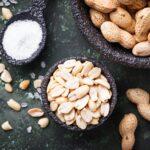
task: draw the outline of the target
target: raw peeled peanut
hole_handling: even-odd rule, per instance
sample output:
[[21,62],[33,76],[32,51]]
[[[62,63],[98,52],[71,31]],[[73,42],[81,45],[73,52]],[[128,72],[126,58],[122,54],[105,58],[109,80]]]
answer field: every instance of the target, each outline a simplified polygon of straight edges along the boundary
[[66,88],[69,89],[74,90],[72,89],[77,89],[79,86],[79,78],[74,77],[73,79],[67,81],[65,85]]
[[94,67],[93,69],[89,71],[88,76],[89,77],[92,79],[95,79],[99,77],[101,73],[101,69],[97,67]]
[[38,79],[34,81],[34,88],[36,89],[41,87],[42,81],[41,79]]
[[75,66],[72,71],[72,73],[74,76],[81,72],[81,71],[83,67],[81,62],[79,61],[77,61]]
[[51,111],[56,111],[58,107],[58,103],[54,101],[53,100],[50,104],[50,107]]
[[150,97],[149,93],[141,89],[137,88],[133,89],[128,89],[126,93],[127,96],[129,100],[137,105],[138,112],[140,113],[143,118],[149,121],[150,121]]
[[97,79],[93,82],[97,85],[99,84],[107,88],[108,89],[110,89],[110,85],[107,80],[105,80],[101,78]]
[[90,100],[94,102],[98,100],[98,98],[97,87],[90,87],[89,96],[90,94]]
[[80,80],[81,84],[82,84],[85,85],[83,84],[90,86],[91,86],[95,83],[94,82],[91,78],[87,77],[85,78]]
[[2,73],[5,69],[5,65],[1,63],[0,64],[0,73]]
[[93,67],[93,63],[91,62],[87,62],[89,61],[85,62],[85,64],[82,70],[81,74],[84,76],[88,76],[88,74]]
[[89,100],[89,96],[88,95],[84,97],[83,98],[76,101],[75,103],[75,107],[77,110],[81,110],[82,109],[87,105]]
[[137,11],[136,17],[136,21],[135,30],[136,40],[139,42],[146,41],[150,30],[150,8],[148,7],[149,8],[145,8],[141,10],[138,12]]
[[89,86],[85,85],[81,86],[75,90],[75,94],[77,98],[78,99],[84,97],[89,91]]
[[69,100],[65,97],[59,97],[55,99],[55,102],[59,105],[63,103],[68,101]]
[[47,118],[41,118],[38,122],[39,126],[42,128],[46,128],[47,127],[49,123],[49,119]]
[[68,60],[64,62],[63,66],[66,68],[73,68],[76,64],[76,60],[74,59],[70,59],[72,60]]
[[73,106],[74,108],[73,103],[69,102],[67,102],[60,104],[60,106],[58,108],[58,112],[61,114],[66,114],[70,112],[73,108]]
[[133,48],[136,42],[135,41],[134,36],[129,33],[126,31],[121,29],[115,24],[109,21],[104,22],[101,26],[101,31],[103,35],[107,41],[116,43],[116,42],[121,44],[124,47],[128,49],[129,49]]
[[109,113],[110,109],[110,107],[109,103],[102,103],[101,106],[100,111],[102,116],[106,117]]
[[59,121],[65,122],[64,115],[59,113],[57,110],[56,115],[58,118],[59,119],[61,120]]
[[5,122],[1,125],[1,128],[5,131],[9,131],[13,129],[9,122],[7,121]]
[[19,89],[25,90],[29,87],[30,83],[30,80],[25,80],[21,82],[19,86],[21,88]]
[[50,91],[50,93],[52,98],[59,97],[62,93],[63,95],[64,90],[65,92],[65,87],[64,89],[61,85],[59,85],[57,86]]
[[74,120],[75,116],[75,110],[73,108],[70,113],[69,111],[69,113],[64,115],[64,117],[65,121],[69,121]]
[[131,113],[128,114],[127,113],[121,121],[119,125],[119,131],[122,138],[122,150],[132,150],[135,142],[135,138],[134,133],[137,127],[138,123],[137,119],[135,115]]
[[7,83],[6,85],[5,83],[5,90],[10,93],[14,92],[13,91],[13,86],[12,88],[11,84]]
[[9,10],[11,9],[5,8],[3,6],[2,10],[2,14],[4,19],[9,20],[13,15],[11,11]]
[[119,6],[119,2],[116,0],[84,0],[87,5],[92,8],[103,13],[108,13],[114,10]]
[[116,7],[118,8],[114,11],[110,13],[110,20],[114,23],[120,27],[124,29],[129,28],[127,27],[131,26],[132,22],[132,18],[128,11],[120,7]]
[[141,42],[135,45],[132,51],[132,53],[136,56],[142,56],[140,57],[150,56],[150,42],[146,41],[142,42]]
[[107,20],[107,18],[106,14],[105,14],[93,9],[90,9],[90,14],[91,20],[95,27],[100,28],[101,24]]
[[9,72],[5,69],[2,73],[1,76],[1,80],[7,83],[8,83],[12,82],[12,78]]
[[21,109],[21,105],[19,103],[12,99],[8,100],[10,101],[7,101],[8,106],[14,110],[16,111],[20,111]]
[[103,102],[104,102],[110,99],[112,95],[110,91],[106,88],[103,86],[99,85],[97,89],[99,99]]
[[76,115],[76,124],[79,128],[84,130],[85,128],[86,130],[87,124],[82,118],[80,115]]
[[99,119],[95,118],[94,117],[90,123],[93,125],[95,125],[99,124]]
[[44,112],[39,108],[33,108],[28,110],[28,114],[33,117],[40,117],[44,115]]
[[92,120],[93,115],[91,111],[85,108],[83,109],[82,109],[80,113],[82,118],[85,122],[90,123]]

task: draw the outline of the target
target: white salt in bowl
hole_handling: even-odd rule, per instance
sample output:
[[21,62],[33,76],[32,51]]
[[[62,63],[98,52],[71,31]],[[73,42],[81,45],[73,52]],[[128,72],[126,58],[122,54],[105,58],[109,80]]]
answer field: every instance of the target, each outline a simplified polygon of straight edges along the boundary
[[37,58],[43,49],[45,45],[46,37],[46,28],[44,20],[40,18],[32,16],[31,14],[27,13],[23,12],[25,13],[18,14],[8,21],[6,25],[2,31],[1,39],[2,47],[2,54],[6,59],[8,62],[14,65],[22,65],[27,64],[31,62],[36,58]]

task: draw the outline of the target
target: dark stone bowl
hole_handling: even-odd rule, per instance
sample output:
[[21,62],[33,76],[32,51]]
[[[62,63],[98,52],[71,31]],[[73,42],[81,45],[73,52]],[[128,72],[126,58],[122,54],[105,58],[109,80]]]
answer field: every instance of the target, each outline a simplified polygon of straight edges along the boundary
[[[61,126],[67,129],[74,131],[86,131],[91,130],[103,124],[111,115],[115,107],[117,100],[117,90],[114,78],[111,75],[108,70],[105,66],[105,65],[99,63],[94,60],[83,57],[73,57],[69,58],[66,58],[55,63],[49,70],[47,74],[46,74],[42,83],[42,87],[41,88],[42,92],[41,94],[42,98],[42,102],[45,112],[48,116],[48,117],[53,119],[53,120]],[[51,77],[53,73],[56,69],[58,65],[63,63],[67,60],[69,60],[70,59],[74,59],[79,60],[83,62],[87,60],[93,62],[94,65],[101,68],[102,69],[102,73],[105,75],[108,80],[108,81],[110,84],[112,92],[112,97],[110,101],[110,111],[107,117],[105,117],[101,118],[99,124],[97,125],[90,125],[84,130],[79,129],[76,125],[73,125],[69,126],[59,120],[55,114],[55,113],[50,110],[50,103],[47,99],[47,87],[50,80],[50,75]]]
[[[8,63],[10,63],[14,65],[25,65],[30,63],[36,59],[40,54],[44,48],[45,46],[47,34],[47,31],[44,17],[43,12],[46,7],[47,0],[33,0],[32,7],[28,9],[18,13],[11,18],[6,24],[2,30],[0,34],[0,50],[2,54],[2,56],[4,56]],[[20,60],[18,60],[14,59],[6,53],[6,52],[3,47],[2,43],[5,32],[10,24],[11,24],[15,22],[19,20],[27,20],[36,21],[40,26],[42,30],[42,39],[37,50],[31,55],[32,56],[26,59]],[[20,35],[15,35],[18,36]]]
[[79,28],[81,31],[81,32],[86,38],[93,46],[94,48],[100,52],[103,56],[105,58],[111,59],[111,60],[130,67],[141,68],[146,68],[150,69],[150,57],[137,57],[132,54],[131,50],[128,50],[124,48],[118,44],[111,43],[106,40],[100,32],[100,30],[95,27],[94,26],[91,21],[89,15],[89,7],[87,7],[83,0],[71,0],[71,4],[73,15]]

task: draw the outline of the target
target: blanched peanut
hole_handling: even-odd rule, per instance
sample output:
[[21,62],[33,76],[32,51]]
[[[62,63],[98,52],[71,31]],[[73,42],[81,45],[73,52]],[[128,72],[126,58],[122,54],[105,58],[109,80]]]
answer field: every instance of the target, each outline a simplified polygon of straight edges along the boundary
[[49,119],[47,118],[41,118],[38,122],[39,126],[42,128],[46,128],[47,127],[49,123]]
[[14,110],[16,111],[20,111],[21,107],[21,105],[19,103],[12,99],[8,100],[10,101],[7,101],[8,106]]
[[2,10],[2,14],[4,19],[9,20],[11,18],[12,18],[13,15],[10,9],[6,8],[3,7]]
[[1,75],[1,80],[7,83],[8,83],[12,82],[12,78],[9,72],[5,69],[5,71],[4,69]]
[[106,117],[109,113],[110,107],[109,103],[102,103],[100,110],[102,116]]
[[101,24],[107,20],[107,18],[106,14],[105,14],[93,9],[90,9],[90,14],[91,20],[95,27],[100,28]]
[[110,42],[117,42],[119,43],[124,47],[128,49],[129,49],[133,48],[136,43],[133,35],[132,35],[126,31],[121,29],[115,24],[109,21],[104,22],[101,26],[101,31],[106,40],[108,40]]
[[88,95],[84,97],[83,98],[76,101],[75,103],[75,107],[77,110],[81,110],[82,109],[87,105],[89,100],[89,96]]
[[0,73],[2,73],[5,69],[5,65],[1,63],[0,64]]
[[79,128],[84,129],[86,129],[87,125],[87,124],[82,118],[80,115],[76,115],[76,124]]
[[90,123],[92,120],[93,115],[91,111],[88,109],[85,108],[81,110],[81,116],[84,121],[88,123]]
[[55,102],[60,105],[61,104],[65,102],[67,102],[68,99],[65,97],[59,97],[55,99]]
[[98,96],[101,101],[104,102],[111,98],[112,95],[108,89],[103,86],[99,85],[98,88],[97,92],[98,90]]
[[8,131],[13,129],[9,122],[7,121],[5,122],[1,125],[1,127],[4,131]]
[[88,74],[93,67],[93,63],[91,62],[87,62],[89,61],[85,62],[85,64],[81,73],[83,76],[88,76]]
[[73,108],[74,107],[72,103],[70,102],[65,102],[61,104],[60,105],[58,108],[58,113],[61,113],[66,114],[70,112]]
[[72,73],[74,76],[78,74],[80,71],[81,73],[81,71],[83,67],[81,62],[79,61],[77,61],[74,68],[73,67]]
[[99,77],[101,73],[101,69],[97,67],[95,67],[90,71],[89,71],[88,75],[91,79],[95,79]]
[[58,103],[54,101],[53,100],[50,104],[50,107],[51,111],[56,111],[58,107]]
[[25,80],[21,82],[19,86],[21,88],[19,89],[25,90],[29,87],[30,83],[30,80]]
[[39,108],[33,108],[28,110],[28,114],[33,117],[40,117],[44,115],[44,112]]
[[5,84],[5,90],[10,93],[14,92],[13,91],[13,86],[12,88],[11,84]]

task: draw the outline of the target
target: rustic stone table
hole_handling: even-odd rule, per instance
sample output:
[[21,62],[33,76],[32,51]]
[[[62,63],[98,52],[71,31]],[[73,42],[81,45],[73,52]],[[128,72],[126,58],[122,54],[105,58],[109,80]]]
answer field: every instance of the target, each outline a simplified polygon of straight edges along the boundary
[[[15,67],[7,63],[3,60],[11,73],[13,77],[14,94],[9,94],[4,91],[4,84],[0,81],[0,124],[8,119],[14,128],[14,130],[10,132],[5,132],[0,129],[0,149],[5,150],[9,150],[13,149],[18,150],[47,150],[72,150],[117,150],[121,149],[120,144],[120,136],[118,132],[118,124],[125,113],[134,112],[140,122],[136,131],[136,137],[135,150],[148,150],[150,147],[150,124],[146,121],[138,114],[135,106],[128,101],[125,95],[125,91],[129,88],[134,87],[140,87],[150,91],[150,70],[142,70],[130,68],[105,60],[101,57],[99,53],[92,48],[81,34],[76,25],[72,15],[69,0],[49,0],[49,2],[46,11],[46,18],[48,33],[47,43],[45,49],[37,60],[30,65],[23,67]],[[40,129],[37,123],[38,119],[29,117],[26,112],[30,108],[40,106],[40,101],[31,98],[30,93],[34,93],[33,85],[26,91],[21,91],[18,87],[19,82],[24,79],[30,79],[30,73],[36,73],[36,78],[40,75],[44,75],[47,71],[49,67],[62,58],[70,56],[77,56],[80,55],[90,57],[105,62],[115,79],[118,87],[118,102],[115,110],[111,118],[101,127],[93,131],[86,133],[74,133],[60,127],[51,120],[50,121],[50,125],[45,129]],[[6,101],[11,98],[13,98],[20,102],[28,102],[28,107],[23,109],[18,113],[14,112],[8,108]],[[31,4],[31,0],[18,0],[19,4],[11,7],[14,13],[28,8]],[[32,125],[32,132],[28,134],[26,128]],[[46,68],[41,68],[41,63],[42,61],[46,62]],[[0,20],[0,28],[2,28],[4,21]]]

